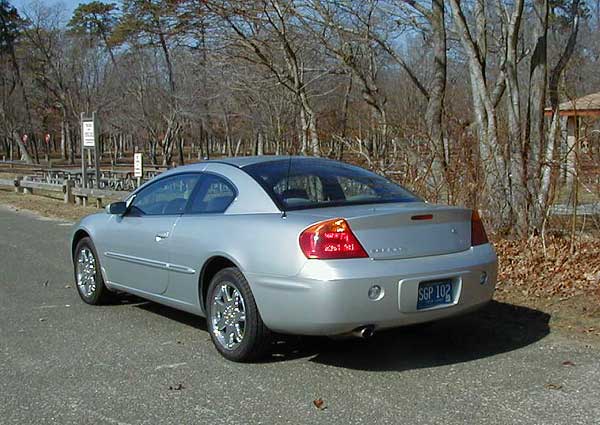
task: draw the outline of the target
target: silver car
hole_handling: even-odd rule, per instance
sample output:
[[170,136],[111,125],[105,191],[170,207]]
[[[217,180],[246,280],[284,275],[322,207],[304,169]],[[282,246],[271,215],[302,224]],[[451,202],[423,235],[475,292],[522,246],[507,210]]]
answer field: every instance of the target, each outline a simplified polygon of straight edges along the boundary
[[305,335],[352,335],[367,337],[378,330],[437,320],[478,308],[492,299],[497,275],[497,259],[477,212],[463,208],[428,204],[405,189],[380,176],[356,166],[321,158],[260,156],[234,158],[198,163],[169,170],[137,189],[123,202],[110,203],[105,212],[83,218],[73,232],[72,249],[76,286],[83,301],[90,304],[103,304],[122,291],[207,318],[208,329],[217,351],[232,361],[256,360],[268,350],[274,333]]

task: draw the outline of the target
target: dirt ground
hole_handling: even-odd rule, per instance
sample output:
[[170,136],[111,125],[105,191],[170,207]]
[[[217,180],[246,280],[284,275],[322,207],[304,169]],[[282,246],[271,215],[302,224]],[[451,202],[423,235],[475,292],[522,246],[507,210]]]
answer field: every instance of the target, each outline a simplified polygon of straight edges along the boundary
[[[531,270],[527,272],[501,273],[495,296],[496,300],[535,309],[550,315],[550,328],[577,338],[595,344],[600,344],[600,282],[593,282],[584,290],[553,293],[552,290],[545,291],[540,289],[539,271]],[[8,188],[0,188],[0,203],[18,210],[26,210],[47,217],[67,220],[74,222],[87,215],[101,211],[93,206],[84,207],[71,204],[64,204],[60,193],[48,192],[35,195],[18,194]],[[500,269],[505,268],[512,271],[514,267],[514,241],[510,241],[512,252],[509,256],[502,242],[496,242],[500,261]],[[577,267],[569,267],[570,272],[565,273],[564,280],[584,280],[590,276],[585,264],[577,264]],[[547,264],[537,262],[541,268],[548,268]],[[528,264],[528,259],[520,259],[524,264]],[[594,251],[600,242],[591,246]],[[525,248],[520,256],[527,255]],[[595,276],[595,269],[590,272]],[[548,286],[552,283],[548,280]]]

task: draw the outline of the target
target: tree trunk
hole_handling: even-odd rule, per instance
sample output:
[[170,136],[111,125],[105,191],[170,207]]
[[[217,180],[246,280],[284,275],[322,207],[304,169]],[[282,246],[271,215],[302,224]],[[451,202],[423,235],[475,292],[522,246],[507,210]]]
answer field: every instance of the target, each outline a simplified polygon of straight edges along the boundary
[[[496,222],[501,226],[510,226],[510,202],[505,159],[499,148],[496,112],[494,103],[487,88],[485,73],[485,50],[481,46],[486,44],[485,35],[480,33],[485,31],[485,15],[482,10],[476,11],[476,23],[479,33],[480,42],[476,44],[467,25],[466,20],[458,0],[450,0],[453,15],[457,31],[468,58],[475,115],[478,131],[480,161],[484,173],[485,193],[486,203],[490,212],[496,216]],[[477,0],[478,9],[483,7],[482,0]]]
[[344,145],[344,141],[346,137],[348,124],[348,117],[350,94],[351,96],[353,82],[353,78],[352,74],[349,74],[345,93],[342,108],[342,121],[341,126],[340,139],[337,143],[336,159],[341,161],[343,157]]
[[33,161],[27,150],[25,145],[23,141],[17,131],[13,131],[13,139],[16,143],[19,149],[20,153],[20,159],[25,162],[29,164],[33,164]]
[[527,206],[527,185],[525,177],[521,128],[521,100],[518,76],[518,54],[517,50],[519,30],[524,4],[524,0],[517,0],[505,31],[506,46],[505,73],[505,82],[508,95],[506,99],[507,103],[508,139],[508,157],[510,170],[509,177],[512,219],[516,233],[520,236],[524,236],[528,233]]
[[425,118],[427,125],[430,139],[434,149],[434,162],[433,166],[434,174],[434,179],[437,183],[445,177],[447,167],[446,148],[442,129],[443,113],[443,109],[446,85],[447,71],[446,36],[444,12],[444,0],[432,0],[432,6],[430,22],[432,29],[433,57],[433,76],[428,93],[429,95]]
[[555,149],[557,138],[560,137],[560,117],[558,112],[559,100],[558,85],[564,71],[573,54],[577,40],[579,25],[579,6],[580,0],[572,0],[570,12],[571,18],[571,31],[566,45],[557,63],[551,70],[549,80],[549,94],[552,111],[553,112],[550,130],[547,139],[546,146],[541,167],[540,186],[536,206],[539,210],[535,215],[536,221],[532,224],[540,231],[544,217],[549,205],[549,196],[554,168]]
[[[31,133],[32,141],[33,143],[33,126],[32,122],[30,104],[21,74],[19,64],[17,60],[13,43],[11,40],[8,44],[8,48],[10,55],[11,62],[13,66],[22,95],[26,113],[27,123],[27,127],[26,131]],[[28,152],[25,145],[17,135],[16,141],[17,141],[21,154],[21,159],[30,164],[34,162]],[[35,153],[36,158],[36,162],[40,163],[37,154],[37,149]]]
[[225,110],[223,116],[223,121],[225,129],[226,143],[226,152],[227,156],[231,157],[233,155],[232,148],[231,132],[230,129],[228,114]]
[[302,91],[300,95],[301,107],[304,111],[305,122],[306,132],[307,148],[309,148],[313,156],[320,156],[320,150],[319,141],[316,124],[316,116],[308,99],[308,96]]
[[184,141],[183,137],[178,137],[178,145],[179,163],[180,165],[184,165],[185,164],[184,151]]
[[532,20],[534,47],[530,63],[529,84],[529,92],[526,127],[525,144],[525,154],[527,159],[526,170],[526,179],[528,183],[529,199],[529,216],[531,222],[540,222],[539,209],[535,205],[540,188],[541,152],[544,146],[545,136],[544,128],[545,122],[544,114],[547,78],[547,41],[548,19],[548,0],[533,0],[533,9]]
[[66,125],[66,143],[68,148],[69,156],[69,162],[71,165],[75,164],[76,148],[75,144],[75,140],[74,140],[71,127],[69,122],[67,120]]
[[262,133],[259,131],[256,137],[256,145],[255,154],[261,156],[259,155],[264,155],[264,143]]

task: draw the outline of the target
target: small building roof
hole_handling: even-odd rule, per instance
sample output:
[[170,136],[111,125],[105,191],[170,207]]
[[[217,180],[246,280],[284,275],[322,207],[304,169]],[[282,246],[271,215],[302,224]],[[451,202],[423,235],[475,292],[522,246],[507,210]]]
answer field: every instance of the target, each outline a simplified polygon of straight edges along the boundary
[[[559,104],[559,114],[562,116],[592,116],[596,117],[600,116],[600,92],[591,94],[575,99],[571,99]],[[545,109],[545,115],[551,115],[553,110],[549,107]]]

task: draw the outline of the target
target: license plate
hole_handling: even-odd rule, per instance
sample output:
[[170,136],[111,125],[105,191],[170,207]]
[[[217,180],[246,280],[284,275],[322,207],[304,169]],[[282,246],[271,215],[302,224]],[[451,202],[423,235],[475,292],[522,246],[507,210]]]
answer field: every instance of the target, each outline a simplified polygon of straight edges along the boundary
[[453,283],[451,279],[422,282],[419,284],[417,301],[417,310],[425,309],[440,305],[452,304],[453,300]]

